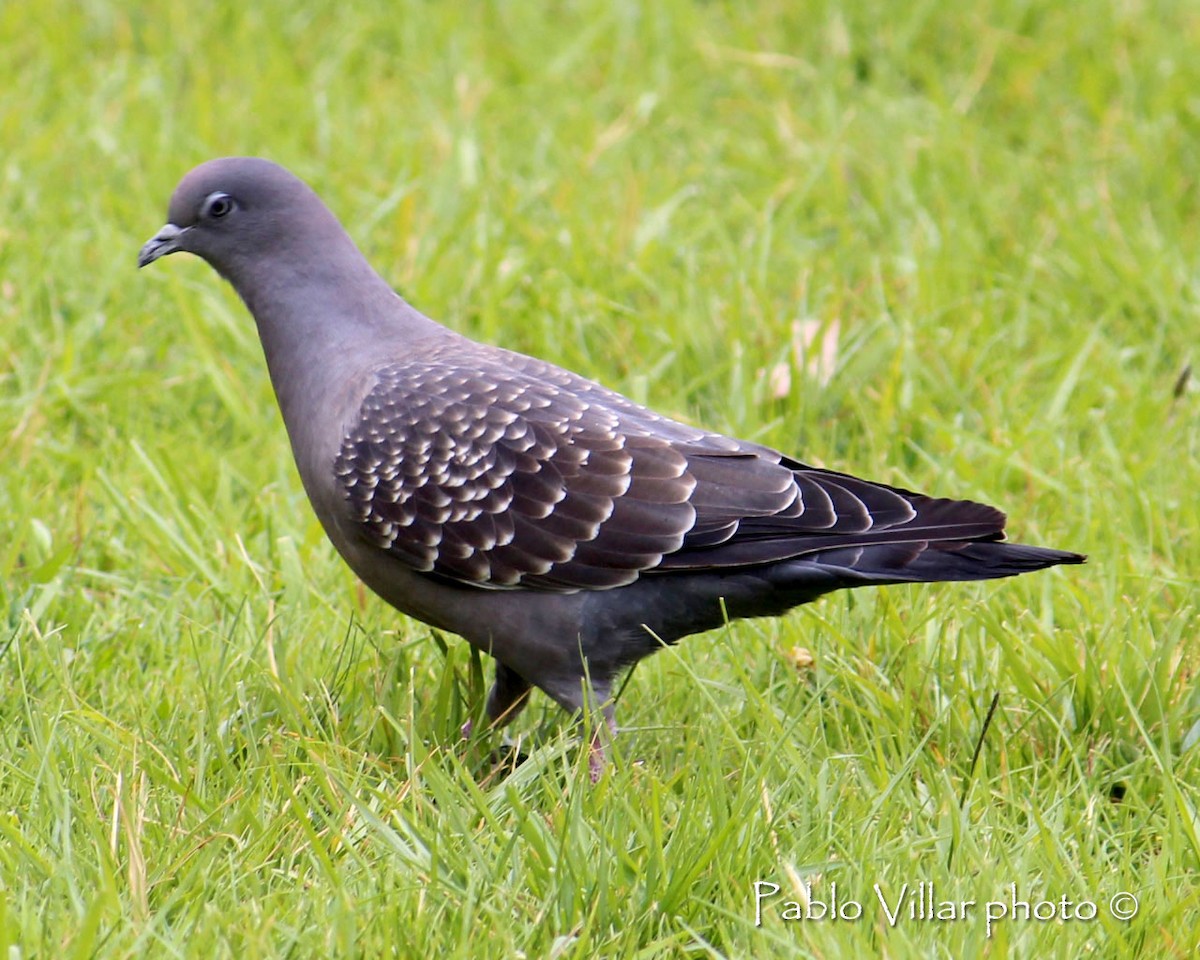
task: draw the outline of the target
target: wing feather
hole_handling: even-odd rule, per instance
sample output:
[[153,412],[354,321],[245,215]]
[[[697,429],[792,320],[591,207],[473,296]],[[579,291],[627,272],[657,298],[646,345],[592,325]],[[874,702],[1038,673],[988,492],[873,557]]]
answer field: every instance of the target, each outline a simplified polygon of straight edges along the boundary
[[335,463],[336,478],[364,537],[405,564],[438,577],[483,588],[564,591],[613,588],[643,575],[766,564],[806,555],[851,566],[870,547],[873,563],[913,564],[933,544],[1003,537],[1004,516],[998,510],[968,501],[939,500],[800,463],[770,449],[678,423],[557,367],[504,351],[482,348],[468,356],[432,354],[382,369],[346,434]]

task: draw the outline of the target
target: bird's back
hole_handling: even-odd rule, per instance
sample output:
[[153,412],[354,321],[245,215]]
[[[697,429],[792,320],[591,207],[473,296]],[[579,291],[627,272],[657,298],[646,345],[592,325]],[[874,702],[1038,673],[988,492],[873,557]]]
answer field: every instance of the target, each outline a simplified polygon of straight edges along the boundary
[[772,449],[683,424],[547,362],[447,334],[379,367],[360,409],[343,436],[335,468],[348,509],[366,539],[415,570],[478,589],[520,589],[557,592],[612,589],[648,576],[766,566],[802,557],[871,582],[990,578],[1075,559],[1077,555],[1052,551],[1017,554],[1001,541],[1005,518],[997,509],[969,501],[938,499],[804,464]]

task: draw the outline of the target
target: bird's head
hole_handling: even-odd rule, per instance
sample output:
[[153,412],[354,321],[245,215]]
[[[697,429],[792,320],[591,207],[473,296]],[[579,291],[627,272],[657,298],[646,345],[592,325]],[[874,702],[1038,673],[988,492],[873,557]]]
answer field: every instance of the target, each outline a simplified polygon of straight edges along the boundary
[[198,255],[226,277],[235,281],[241,264],[260,262],[271,254],[323,235],[342,233],[331,213],[305,183],[277,164],[261,158],[231,157],[207,161],[186,174],[173,192],[169,205],[168,222],[139,250],[138,267],[143,267],[166,255],[182,251]]

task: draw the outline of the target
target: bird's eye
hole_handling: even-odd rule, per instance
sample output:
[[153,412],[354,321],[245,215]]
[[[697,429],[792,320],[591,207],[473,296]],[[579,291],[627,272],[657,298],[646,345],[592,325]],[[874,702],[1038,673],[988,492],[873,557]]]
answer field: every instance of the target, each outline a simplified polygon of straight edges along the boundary
[[219,219],[226,216],[235,209],[236,204],[232,197],[218,192],[207,197],[202,208],[202,216],[211,219]]

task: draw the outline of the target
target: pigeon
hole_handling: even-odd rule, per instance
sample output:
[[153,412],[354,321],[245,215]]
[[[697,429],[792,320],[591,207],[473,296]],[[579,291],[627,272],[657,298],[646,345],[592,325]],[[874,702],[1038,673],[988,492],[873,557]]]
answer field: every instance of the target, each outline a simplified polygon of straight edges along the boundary
[[1003,512],[970,500],[940,499],[807,464],[775,450],[672,419],[549,362],[469,339],[432,320],[410,305],[373,269],[331,211],[305,182],[266,158],[232,157],[207,161],[185,175],[170,198],[168,221],[139,251],[139,268],[178,251],[200,256],[234,287],[254,319],[301,481],[326,534],[357,577],[394,608],[438,629],[459,635],[497,661],[484,712],[494,728],[514,719],[536,686],[573,715],[592,717],[587,758],[593,780],[602,774],[615,725],[612,685],[623,672],[665,645],[737,619],[776,616],[835,590],[872,585],[1002,578],[1086,559],[1077,553],[1005,542]]

